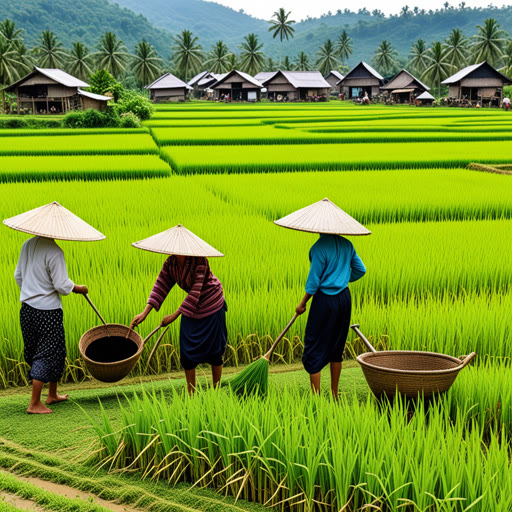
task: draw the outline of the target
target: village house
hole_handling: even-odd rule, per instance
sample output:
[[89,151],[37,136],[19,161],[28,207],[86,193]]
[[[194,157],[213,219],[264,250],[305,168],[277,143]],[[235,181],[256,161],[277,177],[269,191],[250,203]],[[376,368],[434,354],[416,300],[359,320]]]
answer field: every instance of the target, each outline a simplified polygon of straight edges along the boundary
[[112,97],[92,93],[84,90],[89,84],[59,69],[52,69],[34,67],[33,71],[21,79],[2,90],[3,100],[3,107],[5,112],[5,92],[16,93],[17,114],[62,114],[68,111],[79,109],[83,110],[91,108],[103,111]]
[[192,87],[180,79],[170,73],[166,73],[145,88],[150,91],[150,100],[157,103],[160,102],[168,102],[185,101],[187,97],[188,91],[192,90]]
[[341,80],[337,82],[337,84],[347,99],[363,98],[366,93],[369,98],[379,95],[381,87],[384,85],[385,81],[383,77],[367,63],[362,61],[357,65]]
[[263,81],[263,85],[267,90],[267,97],[276,101],[286,100],[290,101],[318,99],[327,99],[330,91],[330,85],[323,77],[319,71],[277,71]]
[[341,93],[340,88],[337,84],[345,77],[340,72],[335,70],[331,70],[328,75],[327,74],[324,78],[330,85],[331,89],[331,93]]
[[461,104],[477,104],[489,106],[501,107],[503,96],[503,86],[512,84],[512,80],[495,69],[486,61],[477,64],[468,66],[446,79],[441,83],[449,86],[449,98],[454,101]]
[[399,73],[392,78],[388,83],[381,87],[381,91],[387,95],[392,102],[397,103],[407,103],[412,104],[415,98],[425,92],[431,90],[428,86],[424,84],[405,69],[402,69]]
[[224,75],[209,87],[213,90],[216,98],[221,99],[229,96],[230,100],[235,101],[259,101],[263,85],[257,80],[248,74],[237,70],[232,70]]

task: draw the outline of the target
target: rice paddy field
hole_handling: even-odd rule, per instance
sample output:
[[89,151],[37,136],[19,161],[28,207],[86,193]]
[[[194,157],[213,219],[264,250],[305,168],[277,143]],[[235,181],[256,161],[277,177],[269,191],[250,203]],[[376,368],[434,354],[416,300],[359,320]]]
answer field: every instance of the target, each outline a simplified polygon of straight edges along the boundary
[[[145,364],[155,340],[150,341],[127,386],[97,389],[89,379],[77,347],[81,335],[99,321],[82,296],[63,298],[68,355],[63,385],[77,388],[77,399],[52,416],[81,418],[76,425],[89,426],[87,458],[72,442],[84,443],[83,435],[66,433],[66,451],[59,459],[74,474],[73,458],[126,487],[144,479],[162,499],[153,507],[141,497],[140,510],[189,510],[180,489],[196,493],[199,510],[261,510],[265,507],[283,511],[512,511],[512,376],[510,356],[512,341],[512,177],[465,169],[469,163],[510,164],[512,157],[512,116],[496,109],[467,109],[361,106],[332,102],[323,104],[251,105],[180,104],[158,106],[152,119],[139,130],[0,130],[0,209],[3,219],[56,200],[107,235],[105,241],[90,243],[61,242],[71,279],[89,287],[89,295],[107,321],[126,324],[141,311],[166,256],[135,250],[130,244],[181,223],[227,256],[209,261],[223,285],[228,306],[228,346],[225,357],[228,377],[263,354],[292,316],[302,296],[309,267],[308,251],[318,236],[279,228],[273,221],[326,196],[366,226],[373,235],[351,239],[368,270],[365,277],[352,285],[353,319],[377,349],[426,350],[458,356],[477,352],[473,365],[463,370],[451,390],[434,401],[381,403],[372,398],[354,358],[367,349],[353,333],[348,334],[340,402],[308,393],[306,373],[297,366],[302,355],[306,316],[299,317],[274,355],[269,397],[240,400],[225,387],[215,391],[207,388],[188,398],[173,373],[179,370],[179,322],[172,325],[148,368]],[[20,248],[27,235],[4,228],[0,336],[0,383],[10,420],[0,419],[0,468],[29,467],[13,461],[31,443],[17,434],[15,405],[29,381],[18,318],[19,294],[13,276]],[[144,336],[179,305],[186,294],[174,289],[159,312],[152,312],[139,330]],[[15,495],[22,486],[0,472],[0,489]],[[47,449],[43,438],[30,448]],[[173,508],[160,502],[174,499]],[[40,491],[25,489],[32,497]]]

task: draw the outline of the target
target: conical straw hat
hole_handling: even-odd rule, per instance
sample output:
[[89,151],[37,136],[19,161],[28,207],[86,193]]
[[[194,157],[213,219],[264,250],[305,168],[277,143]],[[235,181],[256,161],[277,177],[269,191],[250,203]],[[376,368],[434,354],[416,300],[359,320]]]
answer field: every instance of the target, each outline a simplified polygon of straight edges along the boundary
[[55,201],[46,205],[34,209],[3,221],[5,225],[13,229],[26,233],[53,239],[73,241],[97,241],[105,239],[104,235]]
[[273,222],[278,225],[287,228],[305,232],[329,234],[358,236],[371,234],[371,232],[329,200],[330,199],[326,198],[318,202],[294,212],[289,215]]
[[165,231],[138,242],[131,243],[134,247],[152,252],[165,254],[186,256],[203,257],[220,257],[225,256],[180,224]]

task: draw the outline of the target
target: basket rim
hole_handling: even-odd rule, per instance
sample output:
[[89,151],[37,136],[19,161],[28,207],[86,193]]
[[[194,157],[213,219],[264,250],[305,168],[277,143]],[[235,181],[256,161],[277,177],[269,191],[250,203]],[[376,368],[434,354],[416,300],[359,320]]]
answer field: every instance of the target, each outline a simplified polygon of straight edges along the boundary
[[104,324],[89,329],[83,333],[80,339],[79,344],[79,351],[82,358],[88,363],[96,365],[100,365],[104,367],[108,367],[117,366],[121,363],[125,363],[131,360],[136,357],[140,357],[144,347],[143,339],[141,335],[133,329],[132,330],[140,339],[141,343],[136,353],[126,359],[106,363],[95,361],[87,357],[81,349],[82,341],[85,335],[92,331],[111,326],[122,327],[129,327],[123,324],[113,323],[107,323],[106,325]]
[[[456,357],[445,354],[423,351],[416,351],[395,350],[391,351],[366,352],[357,356],[357,360],[361,366],[365,366],[372,369],[386,373],[395,373],[413,375],[439,375],[453,373],[458,373],[462,368],[463,360],[461,360]],[[385,368],[370,363],[365,360],[366,356],[374,356],[380,354],[400,354],[405,355],[409,354],[424,355],[435,357],[439,357],[451,360],[460,364],[454,368],[439,370],[406,370],[390,368]]]

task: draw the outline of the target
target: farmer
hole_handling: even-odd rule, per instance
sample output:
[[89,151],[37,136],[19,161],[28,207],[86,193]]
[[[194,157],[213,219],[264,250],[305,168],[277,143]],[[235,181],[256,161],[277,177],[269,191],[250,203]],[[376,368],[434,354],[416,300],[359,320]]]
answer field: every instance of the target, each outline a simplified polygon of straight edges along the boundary
[[163,318],[161,325],[166,327],[181,316],[180,335],[180,360],[185,372],[188,393],[192,395],[196,386],[196,367],[200,364],[207,363],[211,365],[213,384],[216,388],[221,379],[223,366],[223,356],[227,342],[226,313],[227,309],[221,284],[210,268],[207,257],[222,257],[223,255],[184,227],[180,225],[142,241],[132,244],[137,248],[171,255],[166,260],[153,288],[143,312],[135,316],[131,323],[132,328],[142,323],[153,308],[158,311],[175,283],[188,294],[177,311]]
[[321,201],[278,220],[276,224],[296,230],[319,233],[320,237],[310,250],[309,257],[311,264],[306,286],[306,293],[296,309],[297,315],[302,315],[306,310],[307,303],[313,298],[305,331],[303,362],[305,370],[310,374],[310,384],[313,393],[320,393],[321,370],[330,363],[331,389],[333,397],[337,400],[339,381],[342,365],[342,358],[350,324],[351,306],[351,296],[347,285],[361,278],[365,274],[366,269],[350,241],[339,235],[370,235],[369,231],[326,198]]
[[[87,287],[83,285],[75,285],[68,276],[63,252],[54,239],[81,241],[88,241],[105,239],[103,235],[60,205],[55,202],[3,221],[6,225],[16,230],[36,235],[24,242],[15,272],[15,280],[21,291],[20,300],[22,304],[20,312],[20,322],[24,345],[24,359],[30,367],[30,377],[32,381],[32,397],[27,410],[28,414],[47,414],[53,411],[45,405],[50,405],[67,400],[69,395],[60,395],[57,391],[57,384],[63,374],[66,356],[66,346],[61,295],[68,295],[72,292],[87,295]],[[42,388],[49,382],[49,393],[44,405],[41,401]]]
[[510,107],[511,102],[510,98],[506,97],[503,100],[503,106],[506,112],[507,111],[511,108]]

